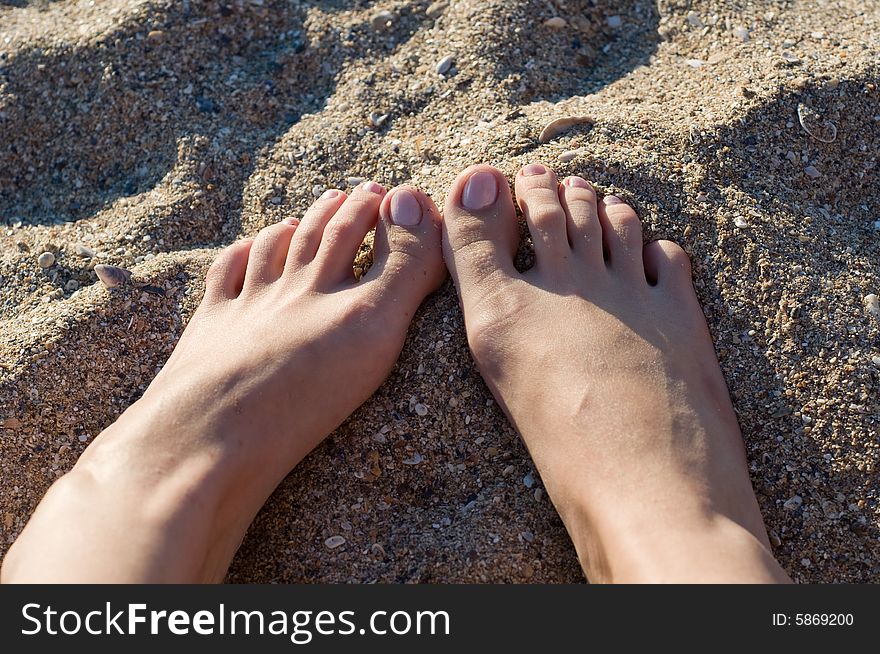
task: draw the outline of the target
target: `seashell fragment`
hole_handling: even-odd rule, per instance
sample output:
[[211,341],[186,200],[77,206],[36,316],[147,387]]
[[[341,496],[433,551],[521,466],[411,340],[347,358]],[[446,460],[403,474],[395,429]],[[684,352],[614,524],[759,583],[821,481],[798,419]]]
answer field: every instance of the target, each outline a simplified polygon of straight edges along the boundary
[[454,62],[454,58],[452,55],[448,55],[440,59],[435,66],[435,70],[438,75],[443,75],[449,71]]
[[369,120],[372,126],[376,128],[380,128],[384,125],[387,120],[389,116],[388,114],[381,114],[375,111],[369,115]]
[[127,283],[131,277],[131,271],[119,267],[102,264],[98,264],[93,268],[100,281],[109,289]]
[[581,149],[577,149],[563,152],[558,155],[558,160],[562,163],[567,163],[573,160],[579,156],[584,151]]
[[825,143],[831,143],[835,141],[837,136],[837,127],[830,121],[823,121],[820,115],[814,110],[800,102],[797,108],[797,113],[800,125],[807,134],[815,140]]
[[572,117],[565,117],[556,119],[552,121],[544,127],[538,139],[539,143],[544,144],[550,141],[566,131],[577,125],[584,124],[588,124],[592,125],[595,122],[592,117],[584,116],[574,116]]
[[561,29],[567,27],[567,21],[561,17],[558,16],[547,19],[544,23],[544,27],[545,26],[552,29]]
[[325,540],[325,546],[331,549],[337,548],[342,545],[346,542],[345,538],[339,535],[335,535],[330,537]]
[[872,293],[865,296],[863,299],[866,311],[871,315],[878,317],[880,317],[880,299],[877,294]]

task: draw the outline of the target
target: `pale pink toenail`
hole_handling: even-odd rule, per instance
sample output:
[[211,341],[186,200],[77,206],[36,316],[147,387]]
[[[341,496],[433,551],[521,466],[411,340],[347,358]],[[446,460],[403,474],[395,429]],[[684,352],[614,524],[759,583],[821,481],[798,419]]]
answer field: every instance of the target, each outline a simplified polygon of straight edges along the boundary
[[405,189],[402,189],[395,192],[392,197],[390,203],[390,217],[392,222],[397,225],[406,226],[415,226],[421,221],[422,215],[421,205],[413,194]]
[[527,164],[522,170],[523,176],[528,176],[541,175],[545,173],[546,169],[543,165],[537,164]]
[[566,179],[567,185],[571,187],[586,188],[591,188],[588,182],[582,178],[573,176]]
[[293,217],[289,217],[285,218],[282,222],[285,224],[290,225],[299,225],[300,222],[298,218]]
[[363,183],[362,188],[367,191],[372,193],[379,194],[384,194],[384,188],[380,185],[372,181],[367,182]]
[[340,191],[335,189],[328,189],[322,194],[320,199],[330,199],[336,197],[340,194]]
[[620,204],[624,202],[618,197],[614,195],[607,195],[603,198],[603,202],[607,205]]
[[492,173],[485,171],[477,171],[470,176],[465,185],[462,194],[461,202],[466,209],[475,210],[483,209],[489,206],[495,202],[498,192],[498,188],[495,177]]

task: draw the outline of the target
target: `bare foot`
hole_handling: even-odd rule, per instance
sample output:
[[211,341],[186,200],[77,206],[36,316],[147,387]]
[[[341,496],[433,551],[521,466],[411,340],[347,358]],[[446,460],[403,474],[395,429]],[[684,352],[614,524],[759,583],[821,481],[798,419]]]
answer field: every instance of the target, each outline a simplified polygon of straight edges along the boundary
[[688,257],[674,242],[660,241],[643,246],[640,222],[631,208],[612,195],[597,205],[596,193],[585,180],[572,176],[559,185],[553,171],[533,163],[518,173],[514,188],[534,242],[536,262],[531,270],[519,274],[512,263],[518,240],[515,210],[504,175],[489,166],[475,166],[462,173],[451,188],[444,215],[444,254],[462,300],[468,339],[473,355],[490,389],[522,436],[574,542],[585,573],[591,581],[784,581],[788,579],[772,556],[748,475],[740,433],[703,315],[693,289]]
[[[398,188],[387,194],[380,185],[367,181],[348,197],[340,191],[327,191],[302,218],[267,227],[253,240],[241,241],[224,250],[209,271],[205,298],[192,318],[171,358],[141,398],[95,440],[70,473],[53,485],[3,564],[3,581],[220,581],[250,522],[277,484],[300,460],[374,392],[390,372],[403,345],[407,328],[419,304],[445,277],[440,246],[440,216],[432,201],[414,188]],[[355,281],[352,263],[365,234],[377,224],[373,265],[363,279]]]

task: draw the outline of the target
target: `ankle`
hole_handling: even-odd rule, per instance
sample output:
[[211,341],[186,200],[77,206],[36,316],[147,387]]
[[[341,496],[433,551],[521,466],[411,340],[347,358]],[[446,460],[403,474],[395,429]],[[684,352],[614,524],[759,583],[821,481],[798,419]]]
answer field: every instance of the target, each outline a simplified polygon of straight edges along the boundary
[[703,510],[679,510],[667,512],[653,512],[627,516],[620,512],[610,520],[589,519],[584,513],[574,521],[566,520],[587,578],[594,583],[777,583],[790,581],[769,550],[766,539],[726,516]]
[[[264,466],[262,477],[256,461],[217,442],[195,442],[182,432],[186,427],[171,424],[156,415],[155,407],[137,403],[113,425],[99,436],[64,480],[64,492],[55,505],[64,510],[64,504],[95,507],[95,511],[111,519],[135,541],[142,537],[152,542],[150,550],[157,559],[140,566],[154,582],[164,578],[194,581],[220,581],[247,528],[273,487]],[[162,535],[161,542],[154,540],[157,533]]]

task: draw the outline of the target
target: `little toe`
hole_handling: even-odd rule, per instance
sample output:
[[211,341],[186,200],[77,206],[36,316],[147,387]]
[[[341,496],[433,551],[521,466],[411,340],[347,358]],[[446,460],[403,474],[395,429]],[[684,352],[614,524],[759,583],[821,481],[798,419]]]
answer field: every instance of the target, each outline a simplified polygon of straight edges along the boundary
[[208,270],[206,277],[205,301],[213,303],[237,298],[241,292],[244,282],[248,263],[249,253],[253,243],[253,239],[245,239],[232,244],[221,251]]
[[446,275],[441,248],[441,217],[432,200],[420,191],[410,186],[402,186],[392,190],[382,201],[373,247],[373,264],[358,284],[373,294],[379,304],[387,301],[388,305],[382,309],[388,319],[395,321],[399,319],[407,324],[423,299],[439,287]]
[[243,289],[249,290],[270,284],[278,279],[283,274],[292,238],[299,226],[285,221],[264,228],[259,232],[250,249]]
[[610,195],[605,197],[598,207],[598,214],[603,232],[604,249],[608,266],[612,269],[622,273],[637,276],[644,276],[644,269],[642,259],[643,242],[642,237],[641,222],[633,209],[616,196]]
[[354,279],[353,264],[358,251],[367,233],[376,225],[378,218],[379,206],[386,194],[385,188],[375,182],[367,181],[358,186],[325,225],[318,251],[315,256],[315,263],[318,267],[318,273],[324,281],[334,285]]
[[604,265],[603,256],[602,230],[598,216],[597,196],[595,190],[584,178],[573,176],[565,179],[559,188],[559,197],[566,214],[567,222],[568,239],[573,250],[589,264]]
[[566,226],[566,215],[559,198],[557,178],[554,171],[540,164],[533,163],[523,167],[517,175],[515,181],[515,189],[517,201],[525,217],[534,245],[537,266],[552,266],[569,256],[570,250]]
[[317,253],[324,232],[324,228],[346,199],[347,195],[342,191],[335,189],[327,189],[309,208],[304,215],[297,230],[296,237],[292,242],[289,249],[287,269],[293,271],[297,270],[311,262]]
[[643,252],[645,276],[650,285],[665,288],[676,289],[680,288],[692,289],[692,277],[690,260],[686,252],[677,244],[668,240],[658,240],[645,245]]
[[519,238],[516,215],[506,178],[496,169],[487,165],[477,165],[468,168],[458,176],[447,195],[444,212],[442,241],[444,258],[465,306],[477,306],[480,301],[498,288],[497,279],[518,277],[513,261]]

